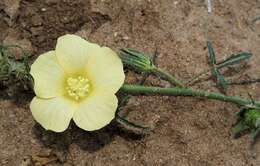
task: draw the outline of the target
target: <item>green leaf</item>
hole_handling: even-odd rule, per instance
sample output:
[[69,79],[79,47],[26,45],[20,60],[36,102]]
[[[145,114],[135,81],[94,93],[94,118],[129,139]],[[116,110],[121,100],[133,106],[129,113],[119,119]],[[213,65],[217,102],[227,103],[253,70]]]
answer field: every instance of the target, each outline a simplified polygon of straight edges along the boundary
[[260,117],[258,117],[256,121],[255,126],[256,128],[260,128]]
[[219,73],[218,69],[214,68],[212,70],[212,75],[217,78],[218,77],[218,73]]
[[127,95],[123,97],[119,104],[120,107],[122,107],[126,106],[129,101],[129,100],[131,96],[129,95]]
[[211,41],[207,41],[207,45],[210,61],[210,63],[213,65],[217,64],[216,63],[216,58],[214,49],[212,45]]
[[152,129],[149,127],[142,126],[135,123],[131,122],[124,118],[118,115],[117,115],[115,119],[116,119],[116,121],[122,125],[127,129],[137,134],[148,134],[150,133]]
[[242,118],[243,118],[246,111],[248,111],[248,108],[246,107],[244,107],[240,109],[241,110],[236,113],[237,117],[241,119]]
[[118,107],[116,113],[116,114],[120,114],[118,113],[120,112],[124,109],[122,108],[125,107],[129,101],[129,99],[132,97],[130,95],[127,95],[123,96],[119,102]]
[[213,68],[212,72],[213,76],[215,76],[217,79],[217,85],[223,88],[224,89],[226,89],[228,85],[228,83],[225,79],[223,75],[221,74],[217,68]]
[[143,56],[143,53],[140,52],[134,49],[130,48],[124,48],[120,50],[128,54],[131,54],[139,56]]
[[250,128],[244,124],[243,121],[240,121],[239,123],[234,126],[232,130],[235,138],[237,138],[241,132],[245,131],[246,130]]
[[252,54],[247,52],[240,52],[242,53],[234,54],[233,54],[229,57],[223,61],[216,64],[219,66],[216,68],[220,69],[224,67],[240,63],[240,62],[248,59],[252,57]]
[[[14,87],[22,85],[25,90],[27,90],[31,87],[32,79],[31,75],[29,73],[30,69],[30,65],[28,60],[29,58],[29,54],[21,47],[17,45],[1,45],[0,43],[0,83],[6,86],[10,89]],[[21,57],[21,58],[17,60],[10,50],[10,49],[14,49],[12,48],[18,48],[22,52]],[[13,85],[11,87],[10,83],[11,84]]]
[[260,128],[255,129],[257,130],[252,131],[250,135],[251,139],[255,142],[260,132]]
[[256,124],[258,119],[260,118],[260,114],[259,110],[253,109],[249,109],[246,113],[245,111],[244,118],[245,124],[246,124],[252,128],[256,128]]

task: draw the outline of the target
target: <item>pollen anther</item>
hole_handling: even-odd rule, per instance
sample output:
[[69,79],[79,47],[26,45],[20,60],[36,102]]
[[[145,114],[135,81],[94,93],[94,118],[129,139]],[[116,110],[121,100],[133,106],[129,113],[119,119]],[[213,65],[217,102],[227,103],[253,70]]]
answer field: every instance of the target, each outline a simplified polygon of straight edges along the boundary
[[66,84],[67,82],[66,90],[68,95],[77,101],[85,97],[86,97],[90,90],[90,85],[89,80],[85,77],[80,76],[76,77],[70,77],[68,78]]

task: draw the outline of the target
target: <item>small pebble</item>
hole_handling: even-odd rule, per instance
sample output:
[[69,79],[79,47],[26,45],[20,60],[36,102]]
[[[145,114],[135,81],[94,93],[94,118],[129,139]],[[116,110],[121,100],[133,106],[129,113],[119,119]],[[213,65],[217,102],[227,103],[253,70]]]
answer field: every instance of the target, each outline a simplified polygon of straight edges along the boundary
[[118,36],[118,32],[114,32],[114,37],[117,37]]
[[129,40],[130,38],[127,36],[125,36],[121,39],[125,40]]

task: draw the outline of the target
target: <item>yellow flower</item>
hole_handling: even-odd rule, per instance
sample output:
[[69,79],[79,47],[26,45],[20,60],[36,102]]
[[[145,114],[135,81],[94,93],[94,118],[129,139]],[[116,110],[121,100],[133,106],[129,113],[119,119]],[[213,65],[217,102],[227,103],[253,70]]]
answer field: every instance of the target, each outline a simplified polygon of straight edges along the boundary
[[65,35],[57,39],[56,49],[40,55],[32,65],[30,73],[34,80],[34,90],[36,95],[29,106],[36,121],[42,125],[45,129],[60,132],[66,130],[72,118],[77,126],[87,131],[91,131],[99,129],[110,123],[114,117],[118,101],[115,94],[123,84],[125,77],[121,60],[114,51],[107,47],[101,47],[97,44],[91,43],[75,35]]

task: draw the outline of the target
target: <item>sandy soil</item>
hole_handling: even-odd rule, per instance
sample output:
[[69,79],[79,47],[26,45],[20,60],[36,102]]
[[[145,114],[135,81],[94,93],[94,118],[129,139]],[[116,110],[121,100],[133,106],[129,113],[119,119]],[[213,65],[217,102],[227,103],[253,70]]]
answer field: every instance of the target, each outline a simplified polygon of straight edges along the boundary
[[[240,51],[250,51],[255,55],[248,63],[247,67],[238,66],[239,73],[226,75],[234,80],[259,77],[260,73],[260,36],[260,26],[259,21],[252,25],[252,20],[260,16],[260,0],[215,0],[213,14],[209,17],[203,0],[43,0],[2,0],[0,4],[0,41],[7,43],[15,42],[28,48],[35,57],[39,54],[54,48],[57,37],[67,33],[76,33],[87,39],[116,49],[130,47],[152,54],[157,47],[160,53],[157,62],[159,66],[182,79],[187,80],[202,71],[209,68],[207,57],[206,40],[212,40],[217,53],[217,58],[221,59],[232,53]],[[59,134],[45,131],[33,120],[28,106],[32,96],[28,95],[17,94],[15,100],[2,95],[0,102],[0,166],[26,166],[47,164],[51,166],[61,165],[68,166],[93,166],[179,166],[260,166],[260,142],[251,148],[248,134],[238,139],[232,139],[231,127],[235,122],[234,113],[240,110],[234,105],[226,103],[191,98],[177,97],[132,97],[128,107],[135,111],[130,113],[129,118],[138,123],[150,123],[153,119],[158,118],[154,132],[144,138],[126,131],[114,122],[100,131],[92,132],[85,132],[72,124],[66,132]],[[260,85],[255,83],[250,85],[236,86],[229,87],[227,94],[248,97],[248,93],[256,99],[260,98]],[[196,84],[194,87],[213,91],[218,91],[213,81],[210,79]],[[169,86],[166,82],[160,81],[153,77],[149,77],[145,84],[152,85]],[[136,82],[141,78],[130,71],[127,82]]]

